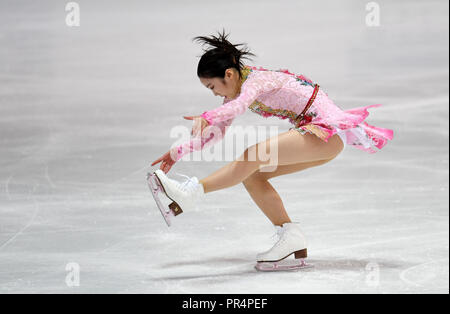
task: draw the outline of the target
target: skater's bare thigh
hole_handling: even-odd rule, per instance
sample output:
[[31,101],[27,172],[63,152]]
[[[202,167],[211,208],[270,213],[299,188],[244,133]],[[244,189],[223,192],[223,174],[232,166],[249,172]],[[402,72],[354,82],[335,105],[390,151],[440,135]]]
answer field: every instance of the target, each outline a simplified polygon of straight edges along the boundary
[[302,163],[311,163],[326,160],[330,160],[334,158],[343,150],[344,146],[340,137],[336,134],[329,138],[327,142],[313,134],[307,133],[303,135],[293,129],[254,145],[248,148],[238,160],[252,161],[255,157],[260,170],[265,167],[272,167],[277,166],[275,168],[287,165],[292,165]]

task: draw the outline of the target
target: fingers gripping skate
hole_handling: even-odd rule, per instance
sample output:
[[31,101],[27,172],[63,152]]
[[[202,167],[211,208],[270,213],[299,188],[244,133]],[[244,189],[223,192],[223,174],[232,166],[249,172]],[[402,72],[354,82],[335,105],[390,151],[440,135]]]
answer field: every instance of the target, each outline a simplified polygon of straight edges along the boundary
[[170,203],[168,207],[164,206],[161,201],[159,197],[159,192],[164,193],[170,200],[170,198],[166,193],[163,186],[155,173],[147,173],[147,182],[150,189],[152,193],[154,199],[167,225],[170,227],[171,223],[171,218],[177,216],[183,212],[180,207],[176,202],[171,199],[173,203]]

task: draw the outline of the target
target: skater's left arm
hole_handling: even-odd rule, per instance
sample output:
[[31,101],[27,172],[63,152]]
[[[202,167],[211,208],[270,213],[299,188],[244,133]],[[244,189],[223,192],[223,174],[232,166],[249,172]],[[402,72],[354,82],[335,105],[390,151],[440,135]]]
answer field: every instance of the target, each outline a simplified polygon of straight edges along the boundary
[[178,146],[174,147],[174,156],[176,161],[180,160],[183,156],[192,152],[204,149],[205,147],[210,146],[216,143],[222,139],[227,131],[229,126],[231,125],[234,119],[230,119],[225,121],[220,122],[215,125],[207,126],[202,132],[201,136],[197,136],[193,138],[189,141]]
[[171,167],[185,155],[190,153],[194,151],[201,150],[206,147],[210,146],[219,141],[224,137],[226,132],[228,128],[232,123],[234,119],[230,119],[225,121],[220,122],[213,126],[208,126],[202,131],[201,137],[197,135],[190,140],[180,145],[172,147],[169,151],[159,158],[150,165],[153,166],[161,162],[160,169],[166,173],[171,169]]

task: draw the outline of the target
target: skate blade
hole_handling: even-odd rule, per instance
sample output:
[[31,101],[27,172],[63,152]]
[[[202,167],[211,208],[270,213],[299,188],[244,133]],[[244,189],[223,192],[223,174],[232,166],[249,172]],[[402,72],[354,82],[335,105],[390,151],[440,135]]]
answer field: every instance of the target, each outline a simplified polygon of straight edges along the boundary
[[174,215],[170,209],[165,207],[161,202],[158,195],[159,192],[164,192],[162,187],[157,178],[155,174],[150,174],[150,172],[147,176],[147,181],[149,188],[156,203],[168,227],[172,226],[171,225],[171,219]]
[[313,265],[306,262],[306,260],[302,259],[298,259],[294,260],[285,260],[277,262],[259,262],[255,265],[255,269],[262,272],[288,271],[295,271],[308,268],[312,268],[314,266]]
[[176,202],[169,196],[164,187],[160,179],[156,173],[155,171],[152,175],[156,183],[160,188],[161,191],[165,194],[167,198],[171,200],[172,202],[173,203],[169,204],[169,208],[172,212],[173,216],[176,216],[182,213],[183,213],[183,211],[177,202]]

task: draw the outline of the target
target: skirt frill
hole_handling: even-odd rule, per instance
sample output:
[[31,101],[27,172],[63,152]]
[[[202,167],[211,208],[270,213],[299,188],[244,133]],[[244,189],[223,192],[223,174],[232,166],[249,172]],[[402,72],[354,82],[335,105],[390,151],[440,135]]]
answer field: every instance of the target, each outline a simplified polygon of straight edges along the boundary
[[351,145],[361,150],[371,153],[375,153],[378,151],[373,148],[381,149],[386,145],[388,141],[393,139],[393,130],[374,126],[369,124],[364,120],[368,117],[369,113],[367,109],[381,106],[381,103],[372,105],[344,110],[342,115],[333,121],[326,121],[323,119],[318,119],[300,127],[299,128],[305,131],[316,135],[320,138],[327,142],[329,138],[338,132],[338,128],[344,132],[346,136],[347,145]]

